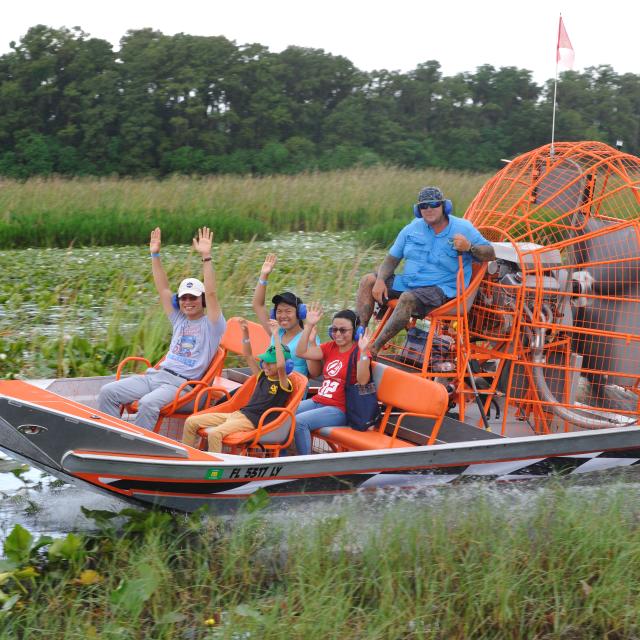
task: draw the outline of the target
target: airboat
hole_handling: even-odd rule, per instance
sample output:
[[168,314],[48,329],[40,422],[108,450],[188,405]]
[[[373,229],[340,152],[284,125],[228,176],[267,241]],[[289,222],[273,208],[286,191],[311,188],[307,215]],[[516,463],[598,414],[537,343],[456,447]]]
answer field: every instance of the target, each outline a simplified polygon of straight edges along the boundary
[[[235,349],[230,335],[210,378],[187,386],[188,403],[176,400],[153,431],[141,429],[127,421],[100,413],[94,403],[100,386],[114,377],[37,381],[8,380],[0,382],[0,450],[64,480],[137,503],[188,512],[203,507],[219,512],[236,508],[261,489],[276,504],[359,491],[404,490],[476,478],[520,480],[560,473],[576,475],[639,464],[640,451],[640,159],[598,142],[554,143],[515,158],[484,185],[464,214],[496,248],[495,261],[476,265],[468,287],[460,273],[457,298],[425,318],[413,318],[404,332],[381,350],[372,370],[383,412],[379,425],[363,433],[347,427],[324,428],[315,433],[313,456],[282,455],[291,442],[295,420],[293,406],[283,408],[278,418],[253,433],[228,436],[225,453],[213,454],[180,444],[181,423],[190,412],[219,398],[219,408],[241,402],[252,390],[240,371],[223,367],[225,353]],[[378,332],[391,314],[391,308],[379,310]],[[265,339],[254,328],[251,342]]]

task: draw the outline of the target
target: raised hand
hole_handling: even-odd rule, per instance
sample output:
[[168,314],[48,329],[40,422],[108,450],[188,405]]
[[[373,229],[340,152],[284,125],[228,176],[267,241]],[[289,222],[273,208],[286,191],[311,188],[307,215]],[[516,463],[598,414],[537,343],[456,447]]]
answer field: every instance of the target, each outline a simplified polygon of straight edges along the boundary
[[317,302],[312,302],[309,306],[307,310],[306,322],[313,327],[318,323],[321,318],[323,314],[323,310],[321,305]]
[[277,260],[277,255],[270,252],[266,257],[263,265],[261,269],[261,275],[268,276],[272,272],[275,267]]
[[193,248],[203,257],[210,257],[213,238],[213,234],[208,227],[203,227],[198,230],[197,238],[196,236],[193,240]]
[[161,231],[159,227],[157,227],[151,232],[149,248],[151,253],[159,253],[161,246]]
[[372,335],[372,331],[367,327],[364,333],[358,341],[358,346],[361,354],[367,352],[370,344]]
[[239,327],[240,325],[241,330],[244,335],[248,335],[249,334],[248,321],[244,318],[240,318],[238,321]]
[[269,321],[269,325],[272,336],[276,336],[280,327],[278,321],[274,319],[270,319]]

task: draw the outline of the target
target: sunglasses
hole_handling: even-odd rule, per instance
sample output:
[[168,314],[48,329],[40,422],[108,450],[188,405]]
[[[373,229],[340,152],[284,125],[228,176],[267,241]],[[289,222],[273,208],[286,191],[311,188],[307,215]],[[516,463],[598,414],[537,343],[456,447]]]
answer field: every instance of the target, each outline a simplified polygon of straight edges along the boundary
[[417,205],[419,210],[423,210],[431,208],[432,209],[438,208],[438,207],[442,206],[442,201],[433,201],[431,202],[422,202]]
[[337,333],[341,334],[345,334],[353,330],[352,329],[351,327],[347,328],[337,327],[330,326],[332,327],[329,327],[329,333],[332,334]]

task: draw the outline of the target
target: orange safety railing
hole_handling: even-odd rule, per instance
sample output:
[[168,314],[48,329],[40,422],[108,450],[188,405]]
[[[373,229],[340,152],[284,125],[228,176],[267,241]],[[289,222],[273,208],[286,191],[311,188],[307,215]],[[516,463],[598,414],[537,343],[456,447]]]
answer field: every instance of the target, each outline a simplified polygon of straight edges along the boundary
[[[430,314],[431,327],[422,363],[415,352],[407,363],[407,349],[392,343],[379,353],[379,360],[455,384],[461,417],[470,396],[468,362],[473,362],[475,377],[484,378],[483,400],[486,409],[493,398],[499,398],[503,411],[501,433],[515,420],[539,433],[608,427],[640,423],[640,159],[598,142],[559,143],[544,146],[514,159],[484,185],[464,215],[498,250],[498,259],[475,281],[476,272],[464,295],[472,295],[473,304],[460,308],[460,297]],[[447,373],[430,370],[429,361],[438,330],[455,339],[455,368]]]
[[513,268],[513,274],[489,275],[481,285],[470,320],[471,358],[490,357],[502,368],[499,389],[504,398],[503,433],[507,422],[507,413],[529,423],[536,433],[636,424],[640,417],[640,159],[598,142],[556,143],[552,154],[549,144],[516,158],[484,185],[464,215],[491,240],[513,248],[514,260],[500,262],[499,269]]

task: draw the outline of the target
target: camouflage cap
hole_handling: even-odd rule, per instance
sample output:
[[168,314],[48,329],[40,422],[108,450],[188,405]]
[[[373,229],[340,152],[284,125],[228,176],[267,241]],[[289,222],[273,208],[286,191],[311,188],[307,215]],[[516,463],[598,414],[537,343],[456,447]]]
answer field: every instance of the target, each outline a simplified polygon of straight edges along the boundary
[[421,189],[418,195],[417,203],[428,202],[440,202],[444,200],[444,196],[440,188],[433,186],[429,186]]

